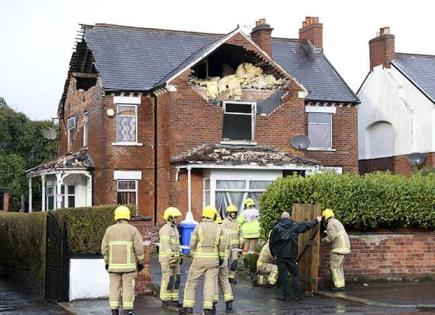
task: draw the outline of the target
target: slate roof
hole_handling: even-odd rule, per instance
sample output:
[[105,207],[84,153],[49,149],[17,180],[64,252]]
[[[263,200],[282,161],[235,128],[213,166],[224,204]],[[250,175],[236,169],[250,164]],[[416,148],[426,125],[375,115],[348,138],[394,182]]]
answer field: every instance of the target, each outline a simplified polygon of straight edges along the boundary
[[257,146],[247,145],[234,145],[212,144],[202,144],[195,148],[186,152],[176,155],[171,158],[171,164],[175,165],[196,164],[230,165],[247,165],[268,166],[266,165],[283,166],[293,164],[308,166],[321,165],[318,161],[311,159],[299,157],[290,154],[277,148],[273,147],[256,145]]
[[[201,54],[207,52],[214,42],[225,36],[225,34],[216,34],[139,28],[102,24],[97,25],[86,29],[84,38],[95,59],[95,66],[101,76],[105,90],[110,91],[147,91],[159,85]],[[298,40],[283,39],[273,38],[273,59],[291,75],[305,86],[309,92],[306,100],[356,103],[358,99],[332,66],[320,50],[313,50],[309,44]]]
[[61,169],[83,169],[85,170],[94,169],[94,163],[92,157],[85,151],[81,151],[61,156],[54,160],[49,161],[25,171],[29,174],[37,174],[42,172],[55,171]]
[[435,55],[424,55],[414,54],[396,53],[395,58],[392,62],[393,66],[394,66],[411,81],[433,102],[435,102]]

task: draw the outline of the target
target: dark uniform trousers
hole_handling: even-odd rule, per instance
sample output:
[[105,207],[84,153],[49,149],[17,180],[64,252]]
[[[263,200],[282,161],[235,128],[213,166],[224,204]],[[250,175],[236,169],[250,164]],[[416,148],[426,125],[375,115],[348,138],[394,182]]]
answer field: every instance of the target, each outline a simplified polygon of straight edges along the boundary
[[[289,293],[291,293],[292,297],[295,298],[301,297],[301,289],[299,277],[299,270],[298,265],[295,260],[287,257],[277,257],[276,262],[278,268],[279,276],[279,280],[281,284],[283,296],[284,299],[290,297]],[[288,272],[291,276],[291,285],[289,285]]]

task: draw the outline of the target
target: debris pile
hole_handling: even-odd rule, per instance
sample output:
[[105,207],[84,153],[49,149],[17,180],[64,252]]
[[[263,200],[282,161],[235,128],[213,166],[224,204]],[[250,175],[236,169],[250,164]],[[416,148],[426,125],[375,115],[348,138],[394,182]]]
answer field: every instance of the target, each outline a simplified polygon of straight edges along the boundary
[[242,96],[242,89],[263,89],[272,90],[277,88],[283,84],[282,79],[277,79],[271,74],[267,74],[263,73],[263,69],[250,63],[242,63],[237,68],[236,73],[221,77],[209,77],[205,79],[201,79],[194,77],[191,78],[190,82],[198,86],[206,87],[206,96],[211,99],[216,99],[221,93],[228,92],[228,97],[234,97],[236,100]]

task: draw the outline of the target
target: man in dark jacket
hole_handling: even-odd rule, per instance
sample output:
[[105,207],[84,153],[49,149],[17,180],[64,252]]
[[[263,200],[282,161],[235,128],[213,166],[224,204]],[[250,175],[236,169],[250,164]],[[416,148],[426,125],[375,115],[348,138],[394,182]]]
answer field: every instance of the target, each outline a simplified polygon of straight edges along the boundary
[[283,212],[281,218],[273,228],[270,236],[269,245],[272,256],[276,258],[276,263],[278,267],[279,277],[283,293],[283,300],[288,301],[290,298],[289,293],[288,273],[290,273],[292,277],[291,290],[292,295],[295,300],[301,300],[302,296],[301,288],[299,280],[299,272],[296,260],[298,253],[298,234],[309,230],[321,222],[321,217],[319,216],[314,220],[300,223],[292,220],[288,212]]

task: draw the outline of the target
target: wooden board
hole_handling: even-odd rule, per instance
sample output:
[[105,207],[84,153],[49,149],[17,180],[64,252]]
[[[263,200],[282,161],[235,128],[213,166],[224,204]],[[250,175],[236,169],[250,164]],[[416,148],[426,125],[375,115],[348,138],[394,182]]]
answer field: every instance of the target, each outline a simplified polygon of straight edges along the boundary
[[[299,265],[301,285],[309,292],[314,292],[317,290],[318,282],[318,275],[320,259],[320,230],[316,227],[304,233],[299,234],[298,249],[298,258],[306,247],[304,254],[300,258]],[[292,210],[292,214],[291,216],[294,221],[299,222],[312,220],[321,215],[321,211],[320,207],[316,205],[294,204]]]

